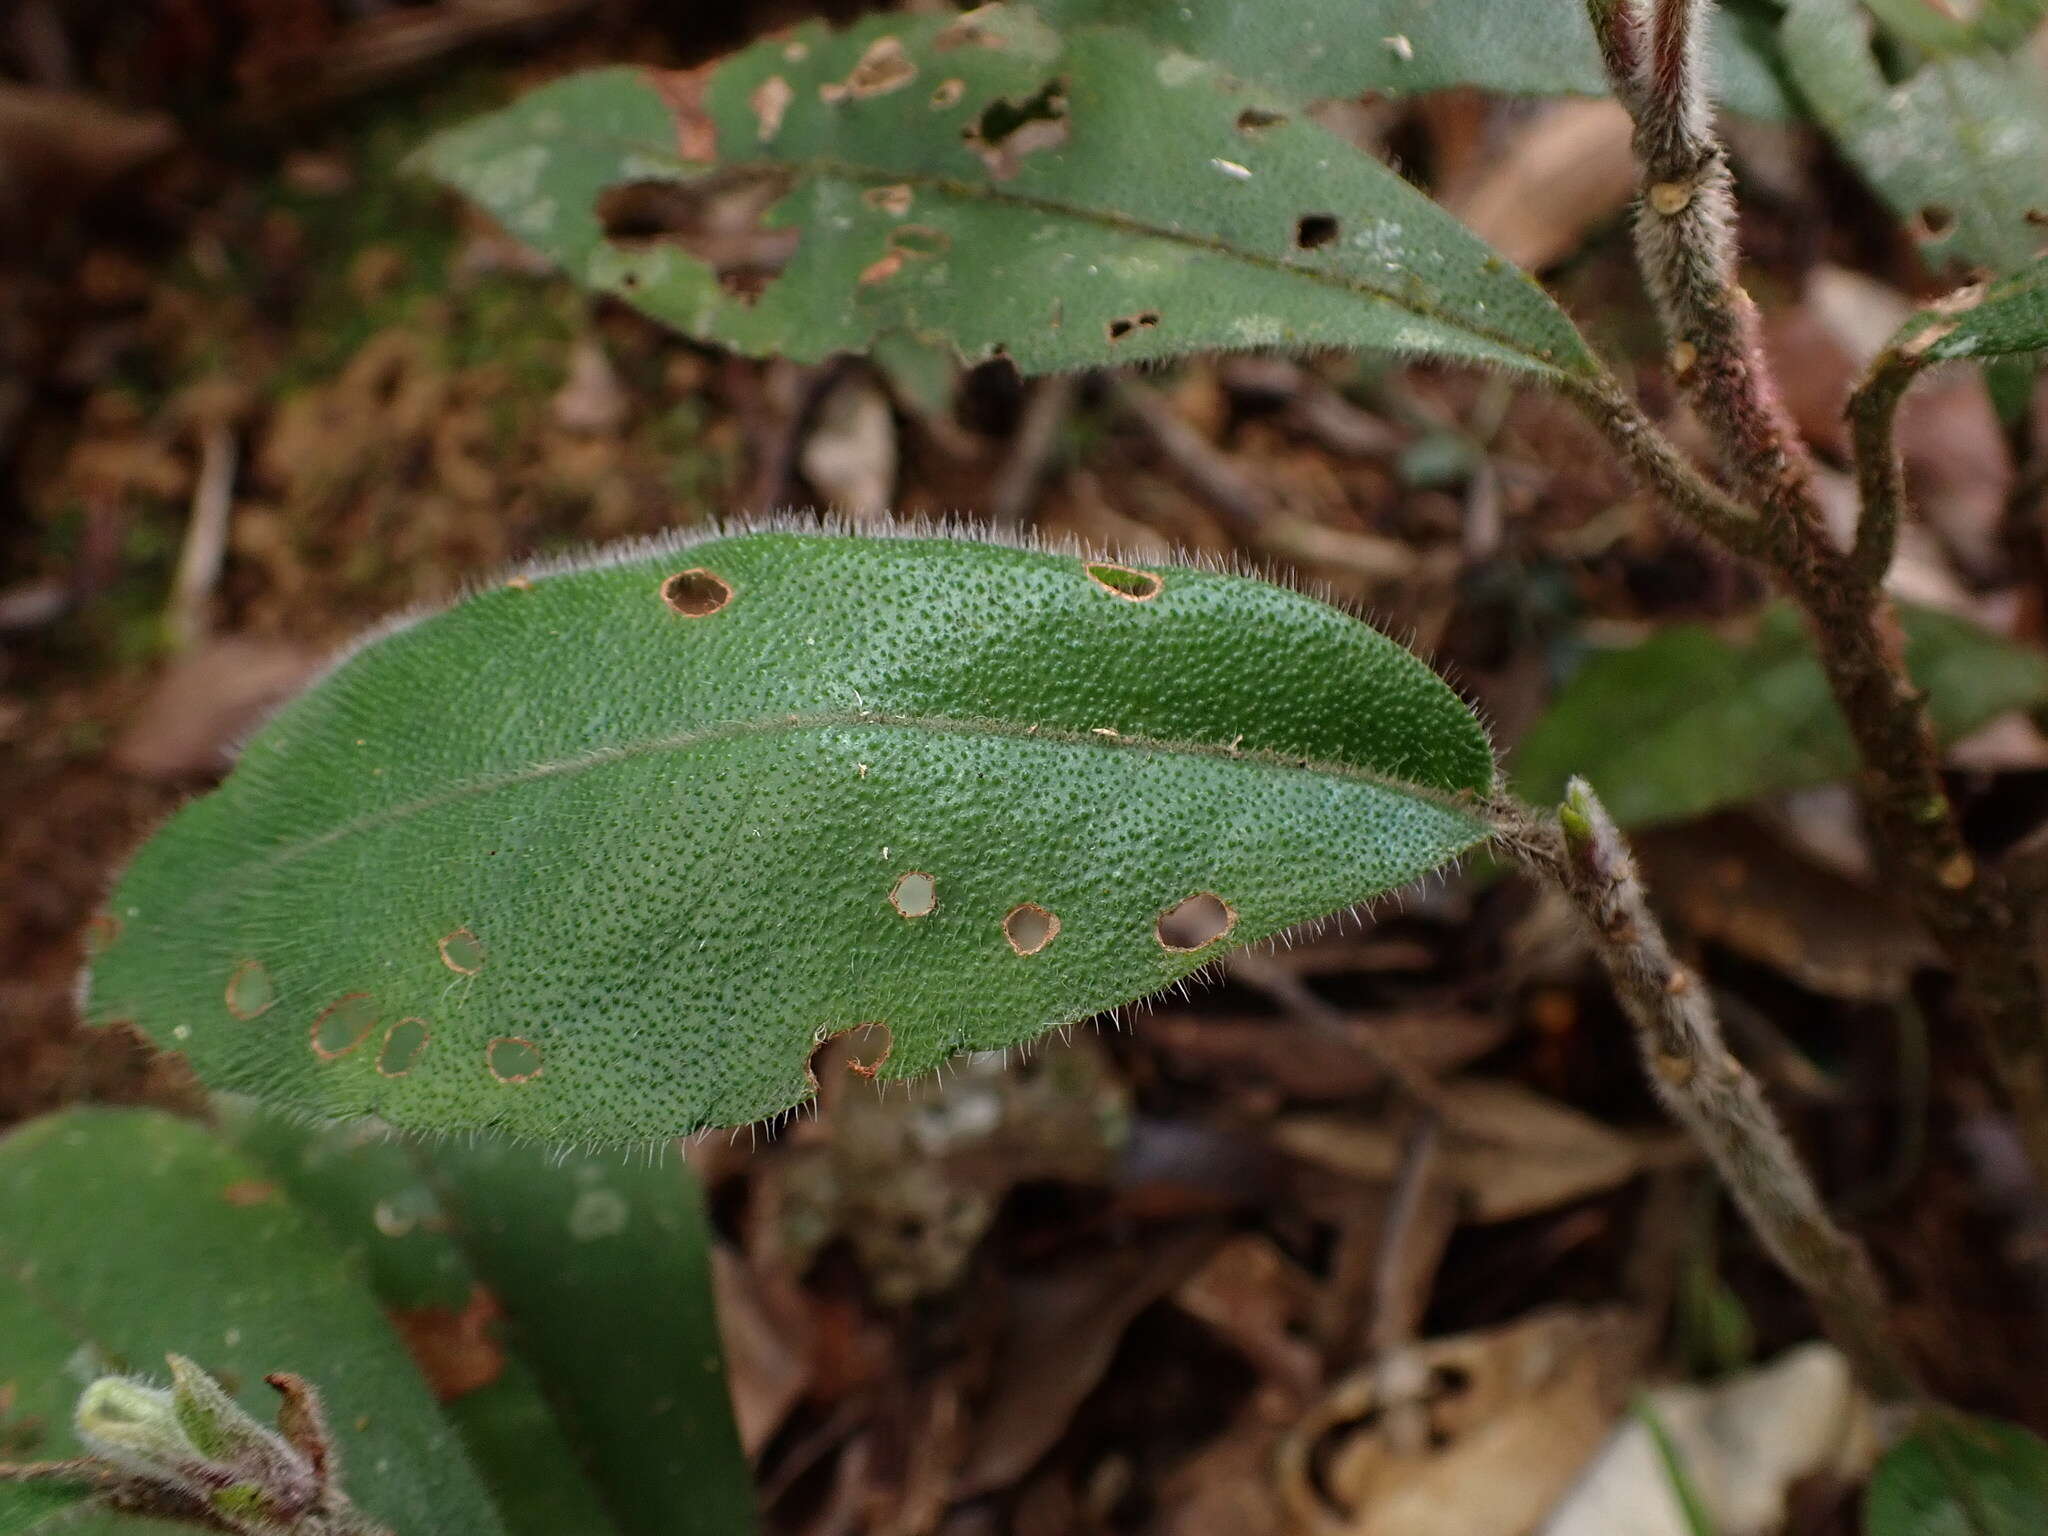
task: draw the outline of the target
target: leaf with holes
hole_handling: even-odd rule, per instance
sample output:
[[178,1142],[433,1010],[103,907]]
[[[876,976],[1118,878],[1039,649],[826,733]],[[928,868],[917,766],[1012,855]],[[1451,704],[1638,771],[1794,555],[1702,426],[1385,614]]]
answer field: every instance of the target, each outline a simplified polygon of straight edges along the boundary
[[1900,85],[1887,83],[1871,50],[1869,20],[1851,0],[1793,0],[1780,33],[1787,69],[1810,109],[1852,163],[1921,239],[1927,260],[1980,266],[2000,274],[2018,269],[2040,252],[2048,208],[2048,89],[2037,66],[2023,54],[2007,57],[1988,50],[1934,55]]
[[406,1145],[379,1126],[360,1124],[311,1129],[275,1115],[235,1109],[226,1115],[232,1139],[347,1249],[413,1347],[475,1463],[498,1496],[510,1536],[737,1536],[754,1526],[754,1490],[732,1419],[709,1294],[709,1237],[698,1189],[679,1159],[654,1168],[609,1157],[556,1158],[533,1148]]
[[1127,29],[1088,27],[1058,35],[1027,9],[992,5],[959,17],[880,15],[839,33],[814,23],[684,75],[616,68],[568,77],[430,143],[422,162],[584,283],[682,330],[748,352],[812,361],[900,334],[977,359],[1004,353],[1026,372],[1081,368],[1227,348],[1327,345],[1443,356],[1562,378],[1596,370],[1579,334],[1540,289],[1397,175],[1270,95]]
[[957,1051],[1001,1048],[1164,988],[1225,950],[1369,898],[1439,866],[1486,835],[1468,800],[1489,788],[1494,765],[1483,729],[1447,686],[1396,643],[1324,604],[1256,580],[1169,565],[1139,567],[964,540],[775,531],[678,542],[530,577],[374,639],[261,731],[221,790],[187,807],[142,851],[112,897],[88,991],[92,1019],[134,1021],[217,1085],[324,1115],[372,1114],[417,1130],[490,1128],[554,1140],[619,1141],[750,1122],[805,1100],[815,1045],[860,1024],[886,1024],[893,1049],[862,1069],[890,1078],[923,1073]]
[[[76,1110],[35,1121],[0,1140],[0,1439],[6,1457],[67,1458],[81,1453],[71,1427],[74,1402],[92,1377],[121,1371],[163,1377],[165,1354],[180,1352],[223,1380],[258,1421],[272,1422],[278,1406],[263,1377],[280,1370],[304,1376],[320,1390],[340,1459],[342,1485],[364,1512],[400,1531],[444,1531],[496,1536],[504,1530],[480,1481],[360,1276],[318,1226],[290,1203],[260,1169],[195,1124],[150,1111]],[[35,1510],[33,1485],[0,1484],[0,1530]],[[58,1525],[57,1530],[141,1531],[141,1523],[111,1516],[105,1525]],[[32,1442],[18,1431],[29,1424],[42,1427]]]
[[1962,293],[1909,319],[1892,341],[1891,348],[1928,362],[2006,356],[2048,351],[2048,257],[2043,257],[2009,277]]
[[1893,1447],[1878,1464],[1866,1496],[1863,1527],[1868,1536],[2035,1536],[2048,1527],[2048,1444],[2015,1424],[1942,1411],[1928,1415],[1913,1433]]
[[[1858,760],[1800,621],[1791,609],[1777,605],[1765,611],[1754,638],[1739,644],[1702,625],[1672,625],[1638,646],[1590,659],[1513,754],[1516,789],[1539,803],[1556,800],[1575,773],[1596,784],[1617,821],[1635,826],[1688,817],[1774,793],[1851,777]],[[2031,708],[2048,699],[2048,657],[1933,609],[1902,608],[1909,671],[1927,694],[1934,727],[1943,743],[1954,741],[2007,710]]]
[[[1226,0],[1034,0],[1039,15],[1063,30],[1090,23],[1123,25],[1140,31],[1156,42],[1299,100],[1354,98],[1367,93],[1412,94],[1466,86],[1499,93],[1538,96],[1607,94],[1608,83],[1583,5],[1560,5],[1551,0],[1338,0],[1291,0],[1285,5],[1254,5]],[[1712,8],[1710,55],[1718,100],[1735,112],[1772,121],[1798,116],[1776,71],[1774,37],[1759,7],[1739,1]]]

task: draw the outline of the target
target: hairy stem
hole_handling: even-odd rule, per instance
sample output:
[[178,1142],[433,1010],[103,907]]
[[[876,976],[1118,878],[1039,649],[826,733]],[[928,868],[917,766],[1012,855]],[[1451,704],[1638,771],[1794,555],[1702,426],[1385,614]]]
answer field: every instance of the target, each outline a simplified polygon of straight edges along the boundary
[[1880,1283],[1860,1245],[1834,1222],[1752,1075],[1728,1052],[1706,987],[1674,958],[1618,830],[1585,781],[1574,780],[1555,820],[1506,800],[1493,807],[1499,843],[1525,868],[1564,895],[1578,916],[1635,1030],[1650,1081],[1665,1106],[1707,1153],[1750,1225],[1777,1262],[1803,1288],[1821,1321],[1874,1393],[1890,1401],[1921,1396],[1914,1372],[1890,1335]]
[[1905,494],[1892,440],[1892,417],[1917,365],[1909,345],[1880,359],[1852,404],[1859,484],[1866,507],[1853,552],[1832,543],[1813,486],[1811,459],[1788,418],[1757,340],[1757,313],[1736,280],[1733,197],[1725,156],[1713,129],[1701,58],[1705,0],[1586,0],[1619,96],[1634,114],[1643,193],[1637,224],[1638,261],[1667,333],[1673,371],[1713,437],[1730,480],[1761,515],[1735,508],[1663,439],[1610,380],[1574,389],[1573,396],[1622,454],[1683,518],[1734,552],[1765,564],[1809,619],[1824,672],[1862,759],[1861,791],[1881,855],[1942,950],[2023,1131],[2038,1176],[2048,1184],[2048,994],[2000,879],[1971,857],[1940,774],[1940,756],[1923,697],[1905,669],[1901,633],[1880,581],[1895,544]]

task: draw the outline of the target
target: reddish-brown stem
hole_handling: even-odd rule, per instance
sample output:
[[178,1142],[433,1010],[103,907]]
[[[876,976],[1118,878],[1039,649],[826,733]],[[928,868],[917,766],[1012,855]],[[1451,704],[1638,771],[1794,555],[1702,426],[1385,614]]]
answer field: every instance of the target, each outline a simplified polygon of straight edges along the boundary
[[1625,842],[1590,787],[1575,779],[1554,821],[1504,798],[1492,807],[1499,843],[1532,873],[1563,894],[1578,917],[1636,1032],[1648,1076],[1663,1103],[1710,1157],[1749,1224],[1779,1264],[1806,1292],[1823,1324],[1853,1362],[1866,1386],[1885,1400],[1908,1400],[1920,1395],[1913,1370],[1889,1334],[1881,1285],[1860,1245],[1834,1222],[1754,1078],[1727,1050],[1707,986],[1676,961],[1647,900]]
[[1854,551],[1844,552],[1832,542],[1814,490],[1810,456],[1789,419],[1759,345],[1756,312],[1736,280],[1734,208],[1726,159],[1714,133],[1699,56],[1705,0],[1656,0],[1646,57],[1611,39],[1640,38],[1641,22],[1627,0],[1587,0],[1619,96],[1634,113],[1643,195],[1637,222],[1638,261],[1667,332],[1673,373],[1713,437],[1730,480],[1760,515],[1734,514],[1611,383],[1582,386],[1571,391],[1619,450],[1681,516],[1736,553],[1761,561],[1802,608],[1815,635],[1818,657],[1862,759],[1861,791],[1881,853],[1944,953],[2020,1123],[2038,1174],[2048,1183],[2048,995],[1997,872],[1978,867],[1967,847],[1940,773],[1940,756],[1924,700],[1905,668],[1901,633],[1881,583],[1903,511],[1904,489],[1892,442],[1892,417],[1916,366],[1909,346],[1880,357],[1850,411],[1865,511]]

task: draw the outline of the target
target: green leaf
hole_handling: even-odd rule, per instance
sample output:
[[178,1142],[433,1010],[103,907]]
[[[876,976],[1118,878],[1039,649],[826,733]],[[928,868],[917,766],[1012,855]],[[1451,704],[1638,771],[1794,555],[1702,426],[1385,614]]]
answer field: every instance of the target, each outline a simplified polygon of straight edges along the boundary
[[[1858,760],[1797,615],[1785,606],[1766,609],[1753,640],[1737,643],[1700,624],[1671,625],[1640,645],[1587,661],[1519,746],[1514,757],[1516,788],[1536,803],[1554,802],[1573,773],[1594,782],[1617,822],[1636,826],[1689,817],[1770,794],[1850,777]],[[2010,709],[2031,707],[2048,698],[2048,658],[1937,611],[1904,607],[1908,668],[1924,690],[1939,739],[1951,742]]]
[[[383,1308],[418,1333],[443,1339],[456,1367],[489,1354],[491,1339],[470,1333],[503,1302],[484,1285],[452,1235],[447,1215],[409,1150],[379,1126],[358,1125],[315,1128],[244,1108],[224,1110],[233,1143],[278,1183],[296,1206],[316,1219],[367,1279]],[[522,1356],[514,1352],[474,1369],[475,1380],[447,1382],[442,1409],[462,1437],[466,1451],[500,1502],[508,1536],[617,1536]],[[613,1319],[622,1330],[639,1314],[627,1313]]]
[[1943,1412],[1932,1415],[1881,1459],[1866,1495],[1863,1526],[1869,1536],[2037,1536],[2048,1527],[2048,1443],[2018,1426],[1991,1419]]
[[2043,257],[2011,276],[1957,296],[1908,320],[1891,342],[1892,348],[1927,361],[1993,357],[2048,351],[2048,257]]
[[[1440,865],[1487,833],[1459,798],[1489,788],[1491,751],[1476,719],[1419,660],[1366,626],[1310,598],[1250,579],[1173,566],[1136,568],[966,540],[761,532],[629,552],[516,583],[374,640],[259,733],[222,789],[188,807],[142,851],[111,900],[112,942],[91,973],[90,1017],[133,1020],[215,1084],[325,1115],[372,1114],[416,1130],[496,1129],[553,1140],[623,1141],[761,1119],[810,1097],[809,1055],[830,1034],[881,1021],[894,1041],[880,1075],[911,1077],[959,1051],[1002,1048],[1164,988],[1225,950],[1369,898]],[[1160,915],[1197,896],[1226,932],[1195,944]]]
[[[898,333],[978,359],[1004,353],[1027,373],[1128,363],[1220,348],[1337,346],[1456,358],[1554,377],[1591,376],[1598,368],[1572,324],[1535,285],[1392,171],[1309,121],[1287,100],[1235,84],[1219,69],[1121,28],[1084,28],[1062,37],[1025,9],[993,5],[961,17],[881,15],[837,33],[815,22],[683,76],[616,68],[568,77],[429,143],[421,161],[583,282],[688,333],[746,352],[815,360]],[[669,187],[655,222],[701,222],[703,198],[750,186],[771,199],[752,258],[726,257],[725,282],[700,237],[609,239],[598,206],[608,190],[632,183]],[[775,231],[795,245],[776,274]]]
[[[0,1382],[11,1388],[12,1413],[48,1427],[32,1455],[59,1460],[79,1453],[71,1425],[73,1404],[89,1380],[116,1370],[161,1375],[166,1353],[183,1353],[231,1385],[243,1407],[266,1423],[277,1410],[263,1375],[284,1370],[308,1378],[322,1394],[343,1467],[343,1484],[362,1510],[398,1529],[494,1534],[504,1530],[461,1447],[360,1278],[318,1225],[287,1202],[257,1168],[198,1126],[151,1111],[76,1110],[34,1121],[0,1141]],[[21,1515],[23,1488],[0,1484],[0,1529]],[[105,1524],[62,1526],[66,1532],[141,1529],[111,1516]]]
[[1787,70],[1810,108],[1848,158],[1901,218],[1923,233],[1923,252],[1931,263],[1956,262],[2008,273],[2027,263],[2040,250],[2043,234],[2035,219],[2048,205],[2048,86],[2025,54],[2006,57],[1989,51],[1934,56],[1901,85],[1888,84],[1870,50],[1868,17],[1850,0],[1793,0],[1780,33]]
[[[1301,100],[1418,93],[1459,86],[1530,96],[1607,94],[1608,85],[1584,5],[1536,0],[1306,0],[1260,5],[1235,0],[1036,0],[1035,10],[1061,30],[1092,23],[1123,24],[1184,55],[1210,62],[1244,80]],[[1748,7],[1722,5],[1713,9],[1711,53],[1718,97],[1731,111],[1781,121],[1798,115],[1777,76],[1769,30]]]
[[0,1536],[72,1536],[92,1528],[87,1524],[93,1489],[83,1485],[38,1482],[26,1484],[0,1484]]
[[678,1155],[662,1166],[608,1155],[551,1156],[541,1149],[483,1142],[442,1146],[433,1154],[431,1174],[457,1218],[462,1243],[506,1307],[511,1336],[576,1438],[625,1536],[741,1536],[755,1528],[755,1494],[728,1397],[710,1282],[711,1237],[701,1191]]

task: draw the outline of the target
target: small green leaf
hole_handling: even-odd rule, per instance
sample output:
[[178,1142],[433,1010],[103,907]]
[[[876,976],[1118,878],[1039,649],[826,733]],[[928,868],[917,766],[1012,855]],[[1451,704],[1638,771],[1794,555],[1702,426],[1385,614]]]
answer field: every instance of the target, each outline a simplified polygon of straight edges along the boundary
[[[89,1381],[116,1372],[160,1373],[167,1353],[185,1354],[231,1385],[242,1406],[262,1421],[274,1418],[278,1404],[262,1380],[267,1372],[295,1372],[320,1388],[341,1461],[343,1484],[363,1512],[400,1531],[431,1530],[494,1536],[504,1530],[459,1444],[358,1275],[314,1222],[299,1213],[256,1168],[197,1126],[156,1112],[76,1110],[34,1121],[0,1141],[0,1374],[15,1414],[48,1427],[33,1455],[58,1460],[80,1454],[71,1421],[75,1401]],[[0,1530],[41,1490],[0,1483]]]
[[[244,1107],[224,1106],[222,1113],[233,1144],[276,1180],[292,1203],[319,1222],[351,1262],[360,1266],[384,1311],[422,1334],[437,1335],[472,1357],[488,1353],[504,1323],[487,1321],[500,1307],[459,1246],[447,1214],[409,1150],[380,1127],[361,1125],[314,1128]],[[450,1382],[442,1408],[499,1502],[509,1536],[620,1536],[606,1515],[524,1359],[514,1351],[463,1382]],[[480,1321],[488,1333],[483,1339],[464,1336]],[[617,1319],[624,1328],[635,1313]]]
[[1881,1459],[1866,1495],[1863,1526],[1868,1536],[2037,1536],[2048,1527],[2048,1443],[2018,1426],[1987,1418],[1940,1412],[1932,1415]]
[[95,1491],[85,1484],[52,1482],[16,1483],[0,1482],[0,1536],[92,1536],[90,1507]]
[[[811,1052],[830,1035],[879,1021],[893,1041],[880,1075],[912,1077],[959,1051],[1007,1047],[1166,987],[1226,950],[1364,900],[1437,867],[1487,834],[1460,798],[1489,789],[1493,763],[1483,729],[1447,686],[1394,642],[1321,602],[1248,578],[957,540],[784,533],[682,541],[522,580],[374,640],[264,728],[222,789],[188,807],[142,851],[115,893],[90,989],[91,1018],[132,1020],[218,1085],[329,1116],[375,1114],[407,1129],[497,1129],[554,1140],[625,1141],[758,1120],[809,1098]],[[225,994],[250,965],[267,973],[273,1001],[252,1017]]]
[[[1235,76],[1301,100],[1418,93],[1460,86],[1527,96],[1606,95],[1608,84],[1583,4],[1538,0],[1293,0],[1285,4],[1249,5],[1240,0],[1035,0],[1035,10],[1061,30],[1091,23],[1113,23],[1131,28],[1180,53],[1215,64]],[[1758,27],[1753,10],[1740,4],[1713,8],[1711,54],[1718,98],[1735,113],[1781,121],[1798,115],[1776,75],[1768,27]]]
[[1894,350],[1928,361],[1994,357],[2048,351],[2048,257],[2044,257],[2010,276],[1959,296],[1945,304],[1919,313],[1906,322],[1890,344]]
[[[1689,817],[1774,793],[1850,777],[1858,760],[1799,619],[1790,609],[1776,605],[1765,612],[1753,640],[1737,643],[1702,625],[1673,625],[1632,648],[1589,660],[1519,745],[1514,757],[1516,787],[1532,801],[1554,800],[1574,773],[1595,783],[1618,823],[1637,826]],[[1927,692],[1936,733],[1944,743],[1960,738],[1999,714],[2048,700],[2048,658],[1931,609],[1902,608],[1909,671]]]
[[1985,51],[1936,55],[1900,85],[1888,84],[1871,52],[1869,20],[1852,0],[1793,0],[1780,32],[1788,72],[1816,118],[1900,218],[1921,235],[1927,260],[1981,266],[1997,273],[2014,271],[2035,257],[2043,234],[2037,220],[2048,207],[2048,88],[2031,59]]
[[[747,352],[809,360],[867,348],[894,332],[977,359],[1006,354],[1026,373],[1120,364],[1225,348],[1337,346],[1449,357],[1556,377],[1591,376],[1597,366],[1570,322],[1535,285],[1388,168],[1312,123],[1291,101],[1236,84],[1218,68],[1122,28],[1085,27],[1062,37],[1023,7],[987,6],[961,17],[879,15],[840,33],[812,23],[683,76],[617,68],[568,77],[430,143],[422,163],[585,283],[688,333]],[[667,187],[668,222],[689,226],[691,199],[753,186],[767,205],[751,256],[725,256],[723,279],[707,246],[683,228],[670,238],[608,238],[599,202],[632,183]]]
[[506,1308],[511,1341],[533,1368],[579,1447],[625,1536],[743,1536],[755,1528],[755,1494],[728,1396],[710,1281],[711,1236],[701,1190],[676,1153],[663,1166],[609,1155],[551,1156],[542,1149],[495,1142],[441,1145],[431,1157],[431,1176],[457,1220],[460,1241]]

